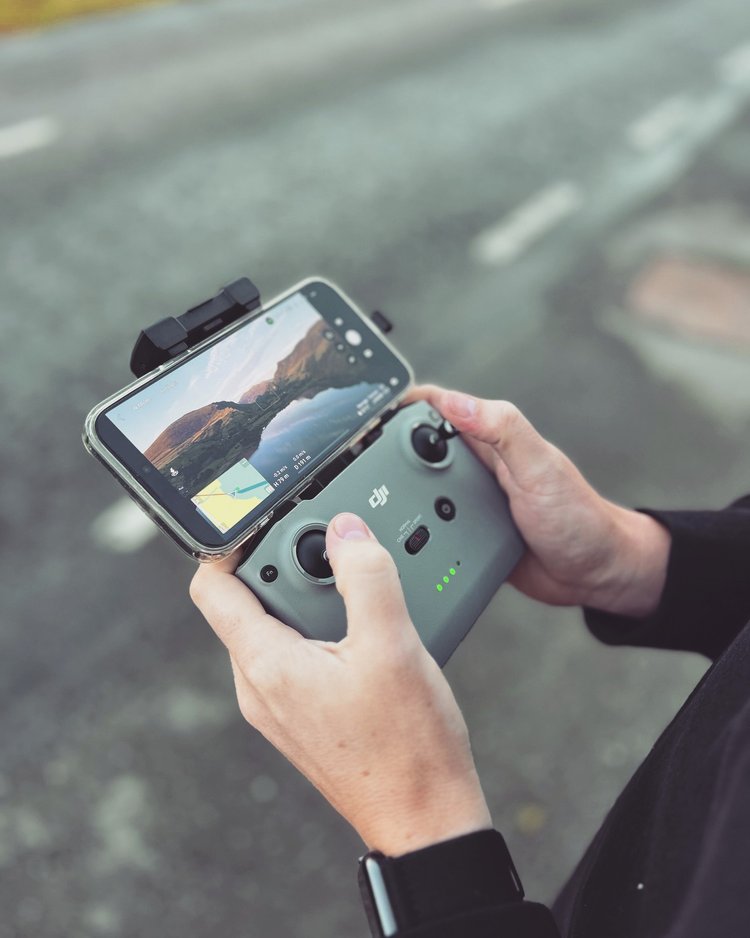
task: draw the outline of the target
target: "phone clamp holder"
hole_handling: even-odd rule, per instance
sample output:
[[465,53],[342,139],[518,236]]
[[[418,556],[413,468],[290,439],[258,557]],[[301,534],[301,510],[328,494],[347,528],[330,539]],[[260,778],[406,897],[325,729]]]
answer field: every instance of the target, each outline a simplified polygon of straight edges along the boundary
[[[249,313],[261,307],[261,298],[259,289],[249,278],[243,277],[222,288],[217,295],[190,309],[178,317],[167,317],[140,331],[133,349],[130,360],[130,368],[135,377],[139,378],[180,354]],[[382,333],[389,333],[394,326],[383,313],[376,310],[371,315],[372,320]]]
[[185,352],[189,348],[261,306],[260,291],[248,278],[241,278],[222,288],[217,295],[190,309],[178,317],[166,317],[141,331],[131,354],[130,367],[135,377],[141,377],[159,366]]

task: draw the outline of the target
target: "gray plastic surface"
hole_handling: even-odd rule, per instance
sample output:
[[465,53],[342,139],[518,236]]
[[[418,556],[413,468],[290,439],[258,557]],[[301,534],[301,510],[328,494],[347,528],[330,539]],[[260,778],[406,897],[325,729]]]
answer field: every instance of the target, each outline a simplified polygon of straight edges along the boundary
[[[278,521],[236,573],[254,591],[266,610],[307,637],[338,642],[346,633],[345,608],[334,584],[318,584],[306,576],[295,560],[294,545],[300,533],[318,525],[323,530],[334,515],[345,510],[361,515],[381,543],[390,551],[397,565],[409,612],[422,640],[439,665],[444,665],[523,554],[524,545],[509,512],[506,498],[495,479],[458,436],[448,441],[448,457],[435,466],[418,459],[411,445],[411,431],[420,424],[441,425],[440,415],[423,401],[401,409],[383,428],[382,435],[311,500],[303,501]],[[429,528],[430,539],[418,554],[410,555],[404,546],[408,537],[420,524]],[[455,503],[455,519],[447,521],[437,515],[434,502],[443,496]],[[271,584],[261,580],[260,571],[269,563],[278,569],[278,576]],[[385,500],[374,493],[387,489]]]

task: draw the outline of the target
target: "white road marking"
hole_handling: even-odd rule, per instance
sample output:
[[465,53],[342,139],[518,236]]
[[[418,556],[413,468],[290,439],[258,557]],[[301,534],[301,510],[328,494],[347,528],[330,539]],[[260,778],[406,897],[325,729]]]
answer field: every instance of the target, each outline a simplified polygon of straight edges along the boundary
[[580,207],[583,201],[582,193],[576,185],[566,180],[549,186],[524,203],[497,224],[480,233],[471,244],[470,253],[478,263],[489,265],[501,265],[511,263],[553,228],[570,216]]
[[0,128],[0,158],[8,158],[48,146],[58,138],[60,133],[59,126],[53,119],[46,117],[41,117]]
[[529,0],[478,0],[478,3],[481,8],[489,10],[499,10],[519,5],[525,2],[529,2]]
[[129,497],[125,497],[118,500],[100,514],[91,525],[91,534],[94,541],[103,547],[117,553],[128,553],[137,551],[158,534],[158,528]]
[[678,95],[663,101],[632,124],[627,131],[628,142],[637,150],[643,152],[654,150],[667,144],[689,124],[695,109],[695,105],[688,96]]
[[750,81],[750,43],[745,43],[732,50],[723,57],[719,62],[719,74],[724,81],[731,84],[741,84]]

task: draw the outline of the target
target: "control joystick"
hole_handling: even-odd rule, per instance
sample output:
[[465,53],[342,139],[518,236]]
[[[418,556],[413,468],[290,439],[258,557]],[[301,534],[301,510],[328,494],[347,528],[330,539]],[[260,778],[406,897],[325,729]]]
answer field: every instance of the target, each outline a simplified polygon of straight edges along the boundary
[[426,462],[435,464],[445,461],[448,452],[448,448],[446,440],[435,427],[427,424],[423,424],[412,430],[411,439],[413,448],[418,457]]
[[326,552],[326,534],[324,529],[314,528],[305,531],[297,538],[294,549],[295,558],[302,571],[310,578],[319,582],[331,581],[334,575]]

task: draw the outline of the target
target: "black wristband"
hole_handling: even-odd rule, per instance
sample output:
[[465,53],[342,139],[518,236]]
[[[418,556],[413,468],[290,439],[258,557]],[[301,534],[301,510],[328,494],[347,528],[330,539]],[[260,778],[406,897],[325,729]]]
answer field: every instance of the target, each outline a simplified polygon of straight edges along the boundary
[[451,917],[466,911],[494,907],[523,900],[524,892],[503,837],[495,830],[485,830],[433,845],[396,858],[375,852],[365,855],[360,862],[360,888],[373,935],[377,938],[388,938],[410,928]]

